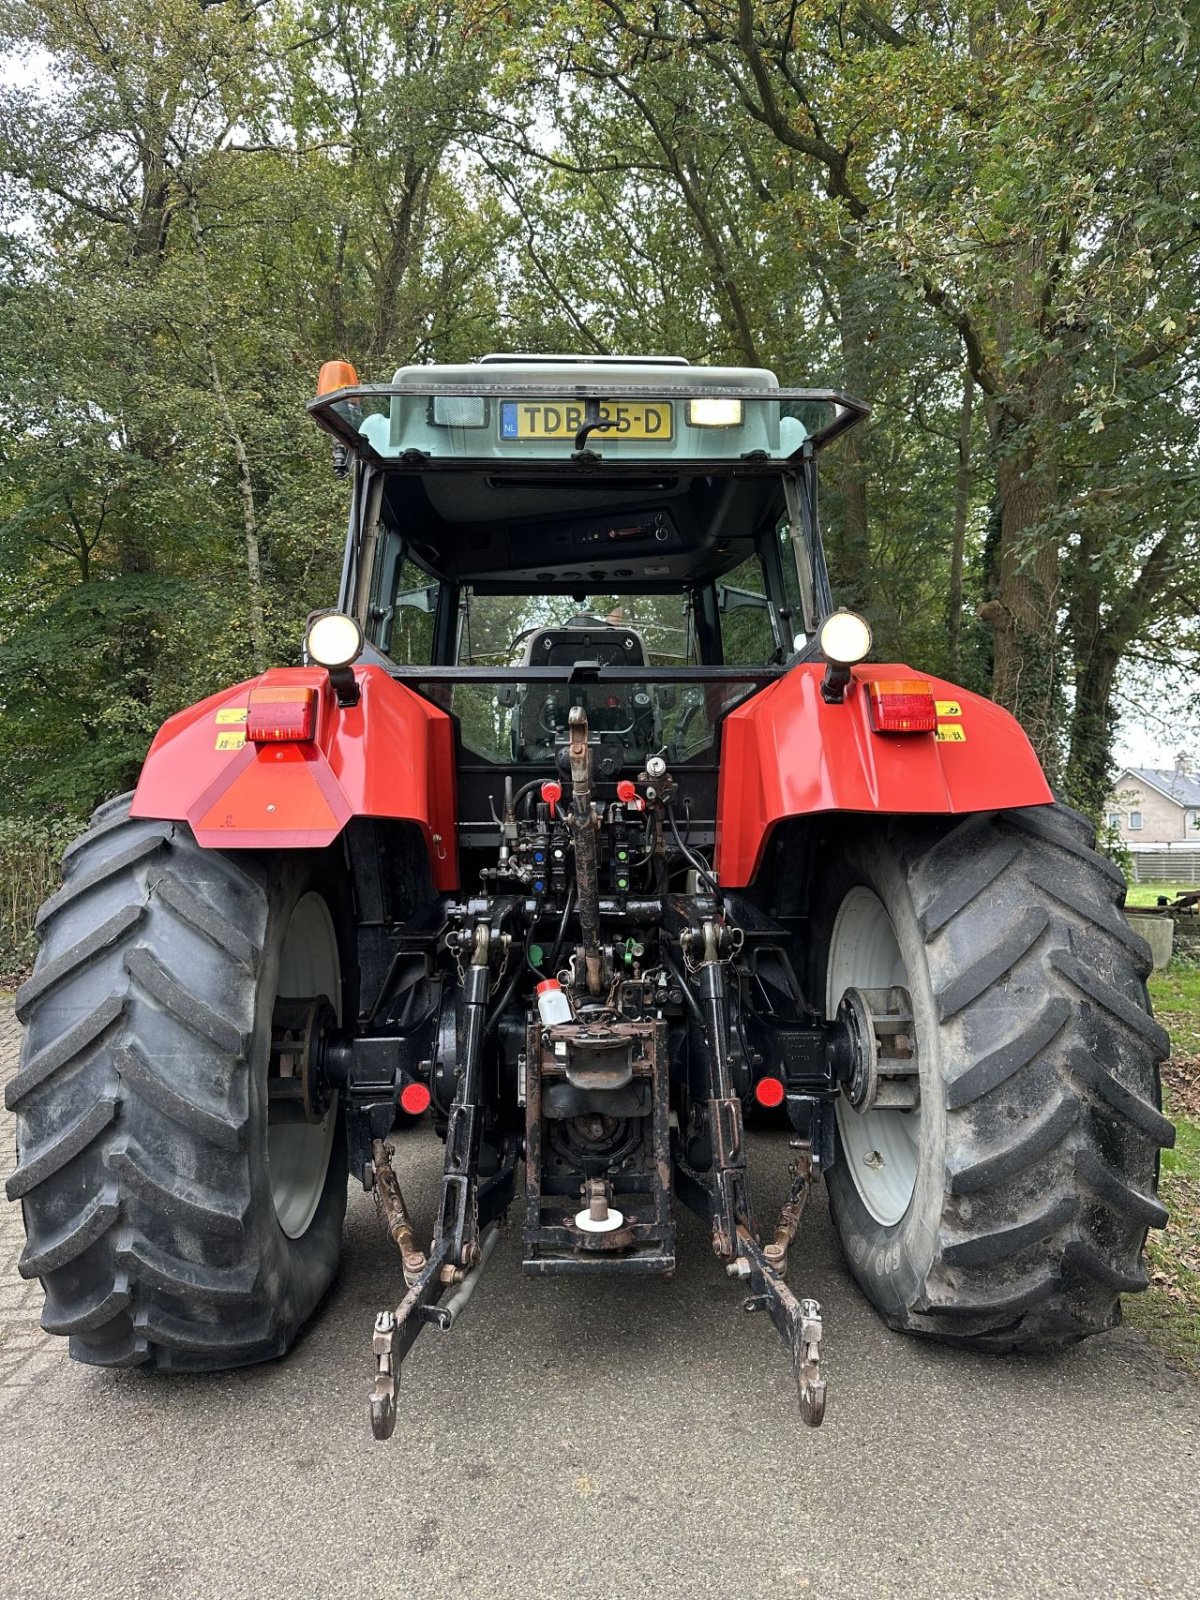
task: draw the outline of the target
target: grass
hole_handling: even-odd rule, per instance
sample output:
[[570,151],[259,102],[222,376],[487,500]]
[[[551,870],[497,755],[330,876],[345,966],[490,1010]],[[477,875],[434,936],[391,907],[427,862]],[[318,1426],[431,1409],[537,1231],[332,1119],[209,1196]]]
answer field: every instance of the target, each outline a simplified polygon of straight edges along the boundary
[[1142,1329],[1174,1363],[1200,1378],[1200,966],[1177,959],[1164,971],[1151,976],[1149,987],[1156,1015],[1171,1035],[1171,1056],[1163,1070],[1164,1108],[1176,1125],[1176,1147],[1163,1152],[1159,1195],[1171,1215],[1167,1229],[1150,1233],[1147,1249],[1151,1281],[1149,1291],[1124,1301],[1126,1322]]
[[1126,903],[1129,908],[1148,907],[1155,907],[1159,896],[1164,896],[1172,901],[1181,893],[1193,891],[1200,887],[1197,883],[1167,882],[1146,882],[1144,883],[1130,883],[1127,890]]

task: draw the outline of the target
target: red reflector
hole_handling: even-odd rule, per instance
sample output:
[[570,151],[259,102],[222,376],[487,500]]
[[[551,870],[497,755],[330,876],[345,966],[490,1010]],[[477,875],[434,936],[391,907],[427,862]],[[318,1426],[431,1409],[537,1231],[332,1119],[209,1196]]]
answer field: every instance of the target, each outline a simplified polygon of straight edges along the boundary
[[400,1096],[400,1105],[405,1112],[414,1116],[421,1115],[430,1107],[431,1095],[427,1086],[418,1082],[409,1082],[402,1090]]
[[875,680],[867,684],[872,729],[877,733],[910,734],[934,732],[937,723],[936,704],[928,682],[921,680]]
[[758,1080],[754,1087],[755,1098],[761,1107],[772,1109],[776,1108],[782,1104],[785,1098],[785,1087],[782,1081],[772,1076],[766,1076]]
[[246,737],[253,742],[307,742],[313,739],[315,731],[317,690],[310,687],[296,688],[280,686],[251,690],[247,698]]

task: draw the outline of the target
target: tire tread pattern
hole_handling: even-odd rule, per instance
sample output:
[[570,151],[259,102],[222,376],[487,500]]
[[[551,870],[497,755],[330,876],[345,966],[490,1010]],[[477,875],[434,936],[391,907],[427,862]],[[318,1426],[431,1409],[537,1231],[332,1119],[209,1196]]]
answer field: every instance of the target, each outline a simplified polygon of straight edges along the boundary
[[46,1287],[43,1327],[68,1336],[75,1359],[112,1366],[220,1369],[281,1355],[317,1302],[336,1266],[336,1255],[284,1270],[290,1248],[275,1222],[264,1171],[255,1169],[248,1141],[256,988],[267,936],[270,895],[266,868],[258,858],[201,851],[186,827],[131,818],[126,795],[97,809],[90,829],[64,855],[64,882],[38,916],[40,952],[33,976],[20,990],[17,1013],[26,1025],[20,1069],[5,1099],[17,1115],[18,1164],[7,1191],[23,1202],[27,1241],[18,1270]]
[[1151,1016],[1144,980],[1150,968],[1148,949],[1123,919],[1124,879],[1096,850],[1089,822],[1063,805],[983,814],[945,828],[930,821],[888,823],[888,850],[902,862],[925,950],[940,1029],[945,1085],[945,1175],[935,1250],[915,1293],[900,1295],[885,1280],[876,1284],[848,1250],[855,1274],[893,1327],[991,1350],[1056,1347],[1119,1322],[1119,1296],[1146,1286],[1142,1252],[1147,1228],[1168,1220],[1155,1194],[1159,1148],[1173,1141],[1173,1129],[1160,1110],[1158,1065],[1168,1052],[1168,1035]]

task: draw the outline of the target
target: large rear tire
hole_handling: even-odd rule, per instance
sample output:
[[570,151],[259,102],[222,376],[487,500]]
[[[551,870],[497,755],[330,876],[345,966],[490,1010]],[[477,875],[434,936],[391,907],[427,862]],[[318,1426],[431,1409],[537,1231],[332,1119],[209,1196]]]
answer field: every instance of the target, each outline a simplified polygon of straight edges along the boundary
[[20,1071],[8,1086],[6,1102],[17,1114],[18,1165],[7,1192],[22,1203],[28,1241],[19,1268],[46,1288],[42,1327],[69,1336],[72,1357],[93,1364],[215,1370],[270,1359],[287,1350],[337,1272],[347,1186],[345,1138],[336,1104],[322,1124],[273,1123],[266,1084],[275,997],[326,992],[335,1008],[351,1016],[356,997],[351,943],[344,936],[338,883],[318,855],[230,855],[200,849],[184,825],[130,819],[127,796],[98,809],[89,831],[66,851],[63,886],[39,913],[40,951],[32,977],[17,995],[17,1015],[26,1025]]
[[1091,828],[1078,814],[1058,806],[975,815],[955,824],[905,818],[846,831],[815,888],[814,987],[832,1017],[846,988],[906,987],[911,994],[920,1088],[918,1109],[855,1111],[845,1096],[838,1108],[838,1160],[827,1179],[833,1220],[854,1276],[891,1327],[990,1349],[1055,1347],[1119,1322],[1119,1295],[1146,1286],[1142,1249],[1148,1226],[1163,1226],[1167,1215],[1155,1196],[1159,1147],[1173,1143],[1173,1126],[1161,1115],[1158,1070],[1169,1042],[1150,1012],[1144,979],[1150,968],[1148,948],[1124,920],[1122,874],[1094,851]]

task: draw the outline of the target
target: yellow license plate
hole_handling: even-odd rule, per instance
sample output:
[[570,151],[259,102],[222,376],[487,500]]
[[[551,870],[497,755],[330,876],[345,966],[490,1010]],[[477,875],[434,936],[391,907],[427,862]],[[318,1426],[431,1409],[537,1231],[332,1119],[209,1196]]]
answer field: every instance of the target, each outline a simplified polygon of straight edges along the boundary
[[[500,439],[505,442],[533,440],[572,440],[590,419],[582,402],[510,402],[500,404]],[[593,429],[588,436],[589,443],[594,444],[624,439],[643,441],[670,441],[673,434],[673,409],[668,402],[600,402],[600,419],[606,426]]]

